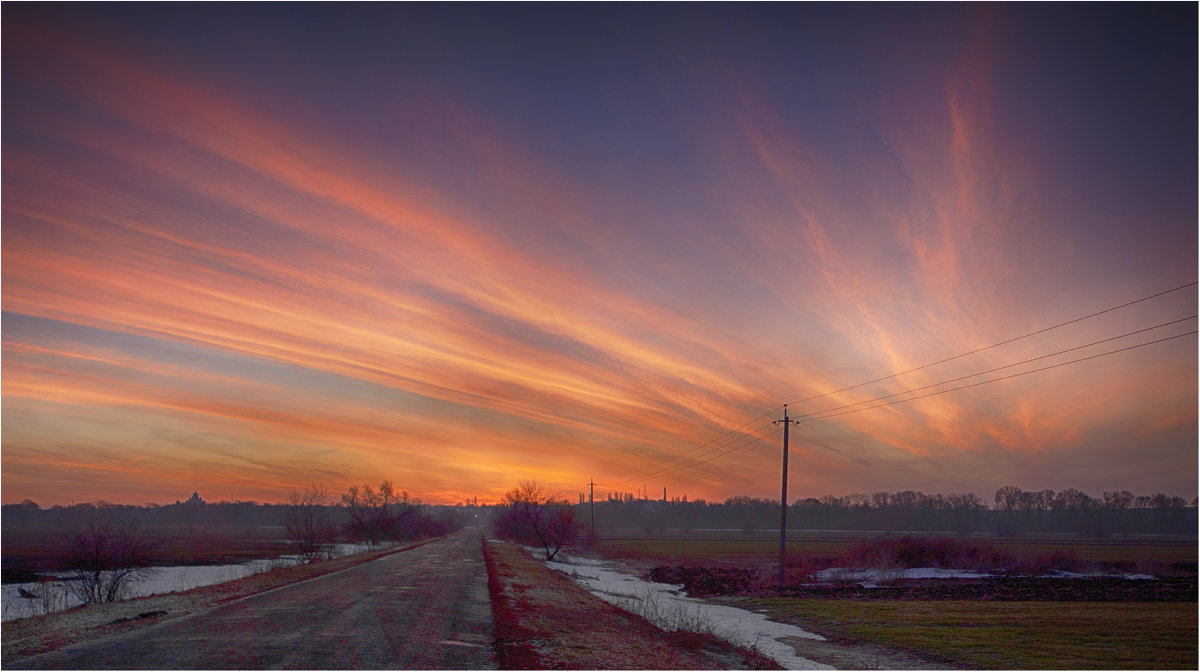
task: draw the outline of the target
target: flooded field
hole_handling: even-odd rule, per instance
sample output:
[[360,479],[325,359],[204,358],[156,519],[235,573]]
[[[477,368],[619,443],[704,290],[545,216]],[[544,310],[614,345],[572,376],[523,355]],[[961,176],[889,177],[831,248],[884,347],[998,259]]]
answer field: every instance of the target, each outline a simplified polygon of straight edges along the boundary
[[[123,599],[128,599],[189,590],[196,588],[235,580],[281,567],[290,567],[301,563],[301,557],[293,555],[283,555],[272,558],[257,559],[233,564],[164,566],[149,568],[142,579],[129,584]],[[75,594],[70,581],[55,579],[47,576],[40,582],[5,583],[0,590],[0,620],[7,621],[58,612],[81,605],[83,601]],[[335,544],[329,550],[330,557],[342,557],[377,548],[364,544]]]

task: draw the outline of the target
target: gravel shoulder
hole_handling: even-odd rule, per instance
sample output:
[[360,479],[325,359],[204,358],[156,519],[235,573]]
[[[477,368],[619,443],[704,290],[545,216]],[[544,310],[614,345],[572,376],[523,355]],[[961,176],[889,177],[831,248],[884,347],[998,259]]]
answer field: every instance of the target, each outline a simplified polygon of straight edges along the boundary
[[121,602],[86,605],[58,613],[6,622],[2,625],[0,665],[6,667],[26,658],[90,640],[114,635],[202,611],[234,600],[345,569],[437,540],[430,539],[411,544],[289,568],[278,569],[229,582],[207,586],[184,592],[150,596]]

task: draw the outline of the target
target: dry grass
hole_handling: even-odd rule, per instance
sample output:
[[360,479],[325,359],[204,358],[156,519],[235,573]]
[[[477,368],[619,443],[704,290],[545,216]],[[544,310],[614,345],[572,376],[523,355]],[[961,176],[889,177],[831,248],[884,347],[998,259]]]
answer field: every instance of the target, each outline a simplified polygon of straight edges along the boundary
[[[1072,535],[1036,535],[1015,539],[984,535],[965,537],[953,535],[921,534],[922,538],[932,543],[945,543],[967,548],[985,549],[997,556],[1007,557],[1018,564],[1036,563],[1051,557],[1069,558],[1084,567],[1171,574],[1196,572],[1197,543],[1195,538],[1150,538],[1116,537],[1098,539]],[[777,567],[778,538],[699,534],[685,537],[632,537],[600,540],[596,550],[605,557],[618,559],[644,570],[660,565],[680,564],[746,568]],[[863,545],[895,541],[904,536],[862,532],[820,533],[797,531],[788,533],[787,553],[788,565],[804,573],[839,565]]]
[[484,541],[484,552],[489,572],[489,583],[496,620],[497,651],[502,669],[780,669],[773,662],[754,652],[737,648],[710,635],[687,632],[665,632],[638,616],[633,615],[597,598],[562,574],[549,569],[518,547]]
[[1197,613],[1195,603],[1034,602],[813,600],[807,599],[769,598],[745,601],[767,609],[772,617],[822,634],[845,646],[864,641],[913,652],[953,666],[974,669],[1197,669]]
[[[155,527],[147,528],[147,537],[153,543],[152,564],[165,566],[184,565],[229,564],[293,553],[296,549],[291,542],[281,539],[285,534],[280,530],[241,529],[202,526],[183,530]],[[43,572],[56,570],[60,560],[68,548],[68,538],[63,528],[43,526],[4,528],[2,536],[5,566],[14,561]]]
[[[216,606],[220,604],[368,562],[389,554],[416,547],[435,540],[430,539],[405,546],[358,554],[334,560],[269,571],[233,581],[198,588],[185,592],[151,596],[122,602],[86,605],[58,613],[7,622],[3,625],[1,665],[7,666],[18,660],[82,641],[109,635]],[[167,615],[142,618],[138,616],[164,610]]]
[[[742,567],[761,564],[778,557],[778,538],[705,537],[697,536],[681,538],[641,538],[601,539],[597,545],[597,552],[604,557],[624,560],[636,565],[676,564],[681,561],[717,566],[731,566]],[[855,539],[812,537],[790,532],[787,547],[789,558],[831,558],[841,556]]]

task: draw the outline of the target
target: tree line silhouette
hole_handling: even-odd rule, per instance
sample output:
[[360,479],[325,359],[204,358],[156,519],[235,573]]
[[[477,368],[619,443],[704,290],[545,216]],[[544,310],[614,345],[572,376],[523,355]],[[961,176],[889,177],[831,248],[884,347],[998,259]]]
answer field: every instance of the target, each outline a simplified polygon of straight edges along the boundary
[[29,582],[53,571],[69,573],[71,590],[85,603],[118,600],[155,565],[237,562],[283,554],[296,555],[306,562],[332,556],[336,542],[392,543],[442,535],[462,528],[472,516],[463,507],[427,506],[385,480],[379,486],[353,485],[335,504],[322,484],[291,492],[285,503],[225,502],[207,504],[195,493],[190,500],[169,505],[120,505],[101,501],[43,508],[31,500],[0,507],[4,547],[2,568],[4,581]]
[[[1122,533],[1196,534],[1198,502],[1159,493],[1135,496],[1130,491],[1112,491],[1095,498],[1078,489],[1026,491],[1008,484],[998,489],[991,504],[972,493],[929,494],[918,491],[859,493],[798,498],[788,506],[788,530],[823,529],[1017,534],[1039,532],[1081,533],[1099,536]],[[638,498],[629,493],[613,493],[591,506],[585,503],[577,505],[578,517],[586,522],[593,508],[597,530],[636,530],[646,533],[711,529],[753,531],[779,529],[780,500],[737,496],[718,502],[678,497],[670,500]]]
[[378,486],[354,485],[336,499],[322,486],[316,485],[303,491],[293,491],[285,502],[223,501],[212,503],[182,502],[164,505],[155,504],[135,505],[99,501],[42,507],[30,499],[0,507],[0,518],[4,527],[19,529],[35,526],[49,531],[68,530],[84,526],[95,519],[118,520],[154,528],[163,535],[182,534],[204,529],[259,529],[286,528],[299,509],[310,509],[310,513],[316,512],[326,535],[336,540],[376,542],[407,539],[461,528],[469,516],[464,506],[426,505],[385,481]]
[[[719,502],[682,498],[655,500],[626,493],[611,494],[604,501],[571,503],[553,495],[533,481],[522,481],[496,505],[428,506],[386,480],[377,485],[352,485],[334,501],[322,484],[291,492],[285,503],[223,502],[208,504],[198,497],[171,505],[132,506],[98,502],[43,508],[31,500],[2,506],[5,576],[48,570],[47,554],[57,557],[57,570],[71,572],[84,601],[108,601],[120,598],[126,582],[136,580],[144,568],[164,562],[162,550],[171,540],[217,529],[282,530],[287,550],[312,562],[336,541],[394,542],[441,535],[460,529],[470,522],[487,523],[495,535],[542,548],[547,559],[595,531],[600,536],[634,530],[645,533],[687,533],[706,530],[740,530],[751,533],[778,529],[779,501],[738,495]],[[1008,484],[996,490],[991,505],[973,493],[928,494],[912,490],[799,498],[789,505],[788,529],[1019,534],[1039,532],[1080,533],[1099,536],[1134,533],[1196,535],[1198,502],[1163,494],[1135,495],[1129,491],[1107,491],[1097,498],[1077,489],[1027,491]],[[57,539],[35,551],[27,550],[30,539]],[[43,557],[21,557],[21,548]]]
[[[929,494],[912,490],[797,498],[788,507],[788,529],[823,529],[1015,533],[1036,532],[1196,534],[1198,501],[1162,494],[1136,495],[1126,490],[1106,491],[1096,498],[1076,488],[1029,490],[1006,484],[996,490],[991,504],[973,493]],[[47,529],[67,530],[84,525],[99,514],[157,528],[166,535],[204,528],[268,528],[300,525],[295,519],[304,510],[315,519],[305,525],[320,528],[321,543],[330,539],[377,542],[433,535],[460,528],[477,515],[483,523],[497,512],[514,510],[511,497],[496,505],[426,505],[385,481],[378,486],[354,485],[335,500],[323,491],[312,502],[317,484],[305,491],[294,491],[287,502],[228,501],[213,503],[180,502],[168,505],[121,505],[101,501],[43,508],[30,500],[0,507],[4,528],[19,529],[33,525]],[[590,505],[582,495],[573,509],[575,519],[600,531],[619,529],[643,530],[778,530],[779,500],[736,495],[720,502],[676,497],[666,501],[625,493],[612,493]]]

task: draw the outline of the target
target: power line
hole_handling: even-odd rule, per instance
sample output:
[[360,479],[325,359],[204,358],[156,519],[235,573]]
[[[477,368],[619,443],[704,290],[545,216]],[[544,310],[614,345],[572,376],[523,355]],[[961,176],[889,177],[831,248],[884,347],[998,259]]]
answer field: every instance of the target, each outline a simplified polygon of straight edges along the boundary
[[[684,463],[670,467],[661,468],[644,476],[646,478],[662,476],[693,468],[699,465],[740,450],[772,436],[782,430],[777,428],[767,434],[755,437],[756,433],[773,427],[769,424],[752,432],[720,446],[715,447],[698,456],[689,459]],[[734,446],[722,452],[716,452],[730,446]],[[734,445],[739,441],[746,441],[740,445]]]
[[1076,359],[1050,365],[993,379],[933,392],[923,395],[884,403],[869,407],[847,410],[837,413],[831,413],[822,416],[818,412],[819,417],[807,417],[800,421],[809,422],[872,409],[903,403],[947,393],[962,390],[1011,379],[1068,365],[1082,362],[1172,340],[1178,338],[1198,334],[1196,330],[1191,331],[1147,342],[1121,348]]
[[[756,437],[741,445],[734,445],[751,437],[770,426],[764,426],[715,446],[694,457],[688,456],[739,432],[744,428],[778,411],[782,406],[778,406],[757,417],[717,437],[679,454],[652,464],[617,474],[614,479],[635,475],[638,479],[661,476],[692,468],[739,450],[771,436],[778,432]],[[1178,320],[1131,332],[1118,336],[997,368],[870,400],[800,416],[808,421],[909,401],[1007,379],[1140,347],[1170,339],[1163,339],[1022,373],[889,403],[827,415],[821,414],[938,386],[1091,346],[1151,330],[1196,317],[1191,317]],[[866,386],[969,356],[1090,319],[1200,284],[1197,280],[1182,285],[1002,341],[923,365],[796,401],[790,404],[798,404]],[[678,465],[669,465],[682,460]]]
[[1181,290],[1198,284],[1198,280],[1109,308],[1019,336],[920,366],[833,391],[820,394],[790,403],[790,405],[798,404],[865,386],[962,358],[1073,324],[1124,308]]
[[[951,392],[958,391],[1095,359],[1156,344],[1198,333],[1193,331],[1116,349],[1027,371],[907,398],[861,408],[853,408],[836,413],[832,412],[838,410],[946,384],[985,374],[1125,337],[1197,317],[1192,316],[1088,344],[985,371],[866,401],[808,414],[797,418],[801,422],[810,422],[917,400]],[[693,468],[745,448],[779,433],[783,429],[777,428],[768,434],[757,436],[753,434],[772,427],[768,424],[751,433],[717,447],[676,466],[663,468],[643,476],[645,478],[662,476]],[[752,439],[740,445],[732,445],[744,439]],[[730,445],[734,446],[723,452],[716,452]]]
[[[642,478],[646,476],[640,473],[647,470],[654,470],[676,460],[684,458],[691,453],[695,452],[732,434],[738,433],[741,429],[773,414],[782,407],[778,406],[771,409],[757,417],[717,437],[684,452],[662,461],[653,464],[619,473],[613,477],[618,479],[627,476],[631,476],[637,474],[637,478]],[[739,440],[736,438],[730,441],[734,441]]]
[[664,461],[645,468],[651,470],[637,476],[638,479],[653,478],[689,469],[715,458],[737,451],[774,434],[775,432],[759,436],[760,432],[771,429],[773,425],[768,421],[766,424],[723,443],[712,447],[700,454],[687,458],[678,464],[670,465],[671,460]]
[[[795,418],[799,422],[811,422],[848,414],[912,401],[1010,379],[1055,368],[1119,353],[1195,334],[1198,331],[1192,331],[1117,349],[1006,376],[948,389],[933,392],[915,397],[907,398],[867,407],[848,410],[837,413],[829,412],[847,407],[840,407]],[[772,433],[757,437],[746,443],[702,460],[702,456],[689,460],[690,464],[684,464],[648,475],[646,477],[666,475],[693,468],[754,444],[781,432],[783,428],[776,428]],[[1046,355],[996,369],[980,372],[956,379],[941,382],[888,396],[895,396],[950,383],[967,378],[987,373],[1051,356]],[[1106,339],[1053,354],[1060,354],[1112,340],[1159,327],[1151,327],[1118,337]],[[889,398],[880,396],[880,398],[848,405],[853,406]],[[1175,323],[1193,318],[1184,318],[1167,324]]]
[[819,411],[798,415],[798,419],[822,415],[830,412],[861,405],[948,384],[1041,360],[1139,334],[1200,317],[1200,314],[1187,317],[1132,331],[1119,335],[1032,358],[955,378],[874,398]]

